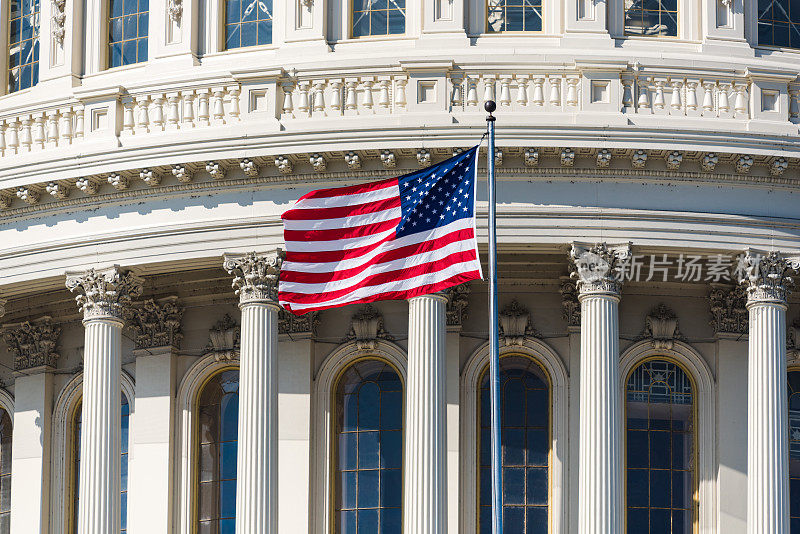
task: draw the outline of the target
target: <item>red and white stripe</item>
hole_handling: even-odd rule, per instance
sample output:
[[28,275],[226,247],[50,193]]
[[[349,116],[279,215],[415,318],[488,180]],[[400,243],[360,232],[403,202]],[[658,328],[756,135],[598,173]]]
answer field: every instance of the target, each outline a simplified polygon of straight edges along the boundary
[[467,281],[481,278],[481,270],[477,252],[474,218],[460,219],[444,226],[397,238],[397,227],[401,218],[401,203],[397,178],[367,184],[314,191],[301,197],[293,207],[283,214],[286,257],[281,268],[279,288],[279,302],[285,308],[297,314],[355,303],[409,298],[442,290]]

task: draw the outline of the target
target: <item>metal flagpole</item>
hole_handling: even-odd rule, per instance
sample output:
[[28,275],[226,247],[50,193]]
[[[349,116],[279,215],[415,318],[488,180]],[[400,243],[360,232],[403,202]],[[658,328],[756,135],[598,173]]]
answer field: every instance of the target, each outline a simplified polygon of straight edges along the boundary
[[502,518],[503,512],[502,493],[501,433],[499,391],[500,384],[499,373],[499,351],[497,271],[496,236],[496,209],[495,152],[495,118],[492,114],[496,108],[496,103],[490,100],[485,102],[484,107],[488,114],[486,119],[488,128],[488,151],[487,158],[488,180],[489,234],[489,278],[490,354],[491,442],[492,534],[502,534]]

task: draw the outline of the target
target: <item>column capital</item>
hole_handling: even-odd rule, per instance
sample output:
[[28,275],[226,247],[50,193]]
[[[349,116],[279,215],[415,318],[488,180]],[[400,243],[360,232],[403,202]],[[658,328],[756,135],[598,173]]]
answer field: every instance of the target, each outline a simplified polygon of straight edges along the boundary
[[240,298],[240,306],[252,303],[277,304],[278,296],[278,281],[281,266],[283,262],[284,254],[282,250],[278,249],[267,253],[224,254],[224,269],[233,276],[232,287]]
[[605,242],[594,244],[577,243],[573,241],[569,255],[571,266],[571,276],[575,279],[580,299],[587,296],[595,296],[604,295],[619,298],[622,285],[622,262],[631,256],[631,244],[609,245]]
[[20,371],[42,367],[55,367],[56,361],[59,357],[57,345],[62,329],[53,322],[51,317],[45,316],[33,321],[27,321],[17,324],[5,325],[2,330],[2,335],[10,351],[14,356],[14,371]]
[[468,297],[470,293],[470,287],[468,282],[445,289],[443,292],[447,297],[446,316],[446,322],[447,326],[458,327],[462,326],[463,322],[468,316]]
[[136,349],[163,347],[170,347],[179,348],[183,335],[181,331],[181,324],[184,308],[180,306],[176,295],[157,300],[148,299],[128,307],[124,311],[128,324],[135,334]]
[[764,304],[768,303],[786,306],[786,299],[794,283],[791,277],[792,273],[800,270],[800,257],[789,258],[778,252],[759,253],[748,249],[739,259],[744,275],[741,282],[745,286],[747,293],[747,307],[757,304]]
[[132,297],[141,295],[143,280],[129,271],[115,265],[104,269],[73,272],[66,272],[66,287],[72,292],[80,291],[76,298],[76,302],[84,314],[84,321],[96,319],[110,319],[124,322],[124,308],[130,305]]

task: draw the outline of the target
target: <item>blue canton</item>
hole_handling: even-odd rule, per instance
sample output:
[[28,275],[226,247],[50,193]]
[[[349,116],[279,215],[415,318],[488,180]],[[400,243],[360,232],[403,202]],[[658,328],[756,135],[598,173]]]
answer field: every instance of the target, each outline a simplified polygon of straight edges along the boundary
[[398,178],[401,197],[401,219],[397,228],[397,237],[408,235],[446,225],[456,220],[473,217],[474,213],[475,170],[478,146],[438,164]]

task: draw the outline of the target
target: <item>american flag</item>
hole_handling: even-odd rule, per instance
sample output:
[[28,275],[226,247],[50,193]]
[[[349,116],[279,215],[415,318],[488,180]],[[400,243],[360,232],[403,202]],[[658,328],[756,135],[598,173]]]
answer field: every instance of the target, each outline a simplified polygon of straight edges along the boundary
[[438,291],[482,277],[475,232],[475,196],[478,150],[478,145],[438,164],[404,176],[360,185],[313,191],[301,197],[292,208],[283,214],[286,256],[281,268],[279,283],[279,302],[284,308],[297,314],[356,303],[409,298]]

